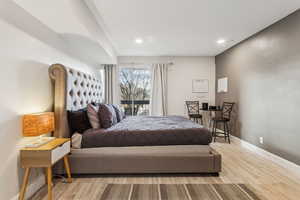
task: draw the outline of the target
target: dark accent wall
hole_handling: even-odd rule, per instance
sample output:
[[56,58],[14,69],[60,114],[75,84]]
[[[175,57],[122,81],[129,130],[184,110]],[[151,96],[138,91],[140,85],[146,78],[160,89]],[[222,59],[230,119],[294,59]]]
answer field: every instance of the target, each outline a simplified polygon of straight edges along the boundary
[[[234,111],[232,125],[232,134],[295,163],[300,164],[300,58],[300,10],[299,10],[285,18],[221,54],[216,57],[216,80],[221,77],[229,77],[229,93],[216,93],[216,102],[219,104],[224,101],[233,101],[237,103]],[[264,137],[264,144],[259,144],[259,137]]]

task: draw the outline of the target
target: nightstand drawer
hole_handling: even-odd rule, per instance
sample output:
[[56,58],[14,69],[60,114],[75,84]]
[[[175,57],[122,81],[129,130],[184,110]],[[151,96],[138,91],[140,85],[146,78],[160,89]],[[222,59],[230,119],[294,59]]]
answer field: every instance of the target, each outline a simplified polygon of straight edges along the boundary
[[59,146],[52,150],[51,155],[51,164],[53,164],[59,160],[63,157],[70,152],[70,141],[69,141],[65,143],[60,146]]

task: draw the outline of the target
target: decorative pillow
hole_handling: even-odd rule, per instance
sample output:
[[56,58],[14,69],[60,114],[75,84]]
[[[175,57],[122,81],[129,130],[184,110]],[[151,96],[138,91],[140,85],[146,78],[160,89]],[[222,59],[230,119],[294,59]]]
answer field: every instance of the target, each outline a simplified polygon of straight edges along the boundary
[[82,135],[76,132],[72,135],[71,140],[72,148],[76,149],[80,149],[81,147]]
[[91,102],[92,105],[96,106],[100,106],[101,103]]
[[80,109],[82,110],[74,111],[68,111],[68,122],[70,130],[70,134],[73,135],[73,133],[78,132],[78,133],[82,133],[86,130],[92,128],[92,127],[89,121],[87,113],[87,109]]
[[119,106],[114,104],[112,104],[112,105],[114,109],[116,114],[117,122],[119,122],[123,119],[122,112]]
[[121,108],[121,120],[125,119],[126,117],[125,113],[124,108]]
[[126,117],[125,113],[124,108],[122,108],[120,109],[121,113],[121,120],[125,119]]
[[112,106],[108,104],[100,104],[99,109],[99,113],[98,111],[100,121],[102,128],[109,128],[116,123],[117,123],[117,119],[115,111],[113,107],[114,106]]
[[113,104],[108,105],[110,106],[110,109],[112,113],[113,119],[113,124],[111,125],[114,125],[118,123],[117,116],[117,115],[113,106],[111,105]]
[[99,105],[88,104],[87,109],[87,114],[89,119],[90,125],[91,123],[92,128],[97,129],[101,128],[100,120],[99,117],[98,113],[99,109]]

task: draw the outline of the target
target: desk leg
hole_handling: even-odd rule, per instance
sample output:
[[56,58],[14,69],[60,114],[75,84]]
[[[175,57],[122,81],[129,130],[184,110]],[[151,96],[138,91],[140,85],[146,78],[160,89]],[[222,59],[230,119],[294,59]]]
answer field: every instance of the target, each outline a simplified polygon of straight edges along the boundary
[[21,191],[20,193],[19,200],[24,200],[26,190],[27,184],[28,186],[28,181],[30,173],[30,168],[25,168],[25,172],[22,185]]
[[209,127],[210,129],[212,127],[212,123],[211,125],[212,121],[212,113],[213,112],[209,111]]
[[67,155],[65,156],[64,157],[64,161],[65,169],[67,173],[68,179],[67,178],[68,183],[71,183],[72,181],[70,168]]
[[51,167],[48,167],[47,170],[47,178],[48,192],[48,200],[52,200],[52,171]]

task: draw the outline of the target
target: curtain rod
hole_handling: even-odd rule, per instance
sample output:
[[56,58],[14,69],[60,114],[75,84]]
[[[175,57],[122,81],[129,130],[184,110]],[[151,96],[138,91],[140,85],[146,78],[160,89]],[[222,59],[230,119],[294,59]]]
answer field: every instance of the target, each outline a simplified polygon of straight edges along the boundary
[[155,63],[147,62],[148,63],[144,62],[122,62],[117,64],[122,65],[142,65],[157,64],[163,64],[174,65],[174,63],[172,62],[164,62],[160,63],[154,62]]

